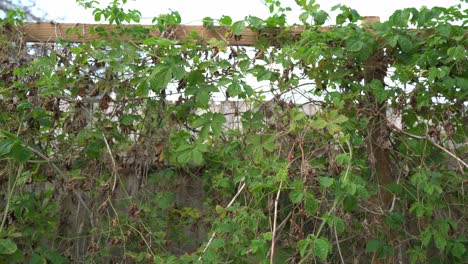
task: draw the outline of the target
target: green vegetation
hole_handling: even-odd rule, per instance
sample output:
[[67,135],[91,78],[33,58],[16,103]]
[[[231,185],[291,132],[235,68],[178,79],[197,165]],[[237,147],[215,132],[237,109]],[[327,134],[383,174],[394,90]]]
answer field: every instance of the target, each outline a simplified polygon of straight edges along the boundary
[[[207,45],[192,31],[184,41],[175,40],[173,33],[182,21],[177,11],[153,19],[154,28],[164,33],[165,38],[152,37],[148,29],[140,26],[122,27],[126,22],[139,22],[140,12],[125,9],[125,0],[115,0],[106,8],[93,8],[94,1],[78,0],[82,5],[93,9],[96,20],[105,20],[116,25],[114,32],[106,32],[99,25],[91,30],[104,38],[86,43],[24,44],[16,25],[21,24],[23,13],[13,10],[0,23],[0,209],[0,262],[4,263],[152,263],[398,263],[463,263],[466,258],[466,182],[468,67],[467,13],[461,6],[398,10],[388,21],[362,25],[359,13],[345,6],[335,6],[337,25],[321,30],[329,15],[312,1],[296,0],[303,10],[300,18],[305,28],[301,35],[294,35],[286,23],[287,8],[275,0],[265,0],[272,15],[265,19],[249,16],[242,21],[234,21],[229,17],[202,19],[208,31],[219,25],[229,28],[235,39],[247,27],[260,33],[253,51],[242,47],[229,46],[227,40],[207,40]],[[255,106],[245,111],[232,111],[241,126],[227,128],[227,116],[210,108],[214,94],[223,94],[226,98],[244,100]],[[314,115],[303,114],[303,102],[320,104],[320,111]],[[272,100],[257,88],[247,78],[267,84]],[[391,120],[389,112],[401,118],[401,125]],[[295,102],[291,94],[301,92],[302,100]]]

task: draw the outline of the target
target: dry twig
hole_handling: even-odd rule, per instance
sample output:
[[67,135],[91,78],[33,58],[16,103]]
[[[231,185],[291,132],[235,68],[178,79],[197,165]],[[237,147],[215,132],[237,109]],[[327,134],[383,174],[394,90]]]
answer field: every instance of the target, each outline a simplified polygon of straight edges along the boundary
[[[234,196],[229,203],[224,209],[228,209],[234,202],[246,186],[245,182],[242,182],[242,183],[238,191]],[[198,259],[198,261],[201,261],[202,257],[202,256],[208,249],[210,245],[216,236],[217,234],[215,231],[211,236],[207,244],[204,248],[201,254]]]
[[113,156],[113,154],[110,148],[110,146],[104,134],[102,134],[105,144],[111,159],[113,167],[114,180],[112,188],[111,193],[114,193],[115,189],[116,189],[118,173],[118,168],[115,160]]
[[274,205],[274,216],[273,225],[272,238],[270,254],[270,263],[273,264],[274,257],[275,241],[277,226],[277,218],[278,206],[278,202],[280,195],[281,190],[283,181],[280,181],[280,182],[275,200]]
[[389,122],[389,127],[394,131],[400,133],[400,134],[408,136],[415,139],[422,140],[426,140],[430,142],[435,146],[446,153],[457,161],[461,171],[463,171],[463,167],[468,168],[468,164],[465,162],[460,158],[442,146],[438,144],[432,140],[427,136],[421,136],[412,134],[398,128],[394,125],[390,123]]

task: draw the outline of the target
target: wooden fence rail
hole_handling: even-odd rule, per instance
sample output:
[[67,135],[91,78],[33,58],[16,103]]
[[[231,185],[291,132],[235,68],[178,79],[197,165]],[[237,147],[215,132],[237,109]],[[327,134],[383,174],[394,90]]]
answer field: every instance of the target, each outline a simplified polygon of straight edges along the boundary
[[[20,30],[24,34],[23,39],[28,42],[54,42],[59,39],[75,42],[88,42],[97,39],[105,38],[96,33],[91,34],[90,29],[98,27],[102,27],[106,32],[110,32],[115,29],[115,25],[103,24],[63,23],[40,22],[38,23],[25,23]],[[228,27],[217,26],[210,30],[203,26],[177,26],[170,30],[162,33],[158,30],[152,30],[153,26],[149,25],[141,25],[142,27],[150,29],[150,36],[163,37],[172,39],[183,40],[189,36],[191,32],[196,32],[202,42],[207,43],[210,39],[227,40],[229,45],[252,46],[254,45],[259,36],[259,33],[250,29],[245,29],[240,36],[233,36]],[[303,29],[302,27],[292,27],[291,34],[296,34],[300,35]],[[123,28],[131,27],[131,25],[124,25]],[[264,34],[275,34],[274,32]],[[71,30],[70,34],[66,33]]]
[[[101,27],[107,32],[111,32],[117,26],[106,24],[63,23],[47,22],[41,22],[35,23],[31,22],[27,22],[19,29],[23,34],[23,40],[27,42],[54,42],[60,39],[66,40],[72,42],[88,42],[97,39],[103,39],[104,37],[96,33],[93,34],[89,31],[94,28]],[[196,32],[202,42],[207,43],[210,39],[227,40],[229,45],[253,46],[261,35],[274,39],[281,30],[277,29],[267,29],[259,32],[246,28],[241,35],[235,36],[231,33],[229,27],[216,26],[212,30],[202,26],[191,26],[185,25],[175,26],[172,30],[162,33],[151,25],[139,25],[150,30],[150,35],[157,37],[164,37],[172,39],[183,40],[189,36],[191,32]],[[304,29],[304,27],[299,26],[287,28],[291,37],[298,37]],[[369,23],[379,21],[379,17],[364,17],[363,23]],[[131,25],[124,25],[120,27],[127,28],[133,26]],[[323,31],[329,30],[329,28],[323,27]]]

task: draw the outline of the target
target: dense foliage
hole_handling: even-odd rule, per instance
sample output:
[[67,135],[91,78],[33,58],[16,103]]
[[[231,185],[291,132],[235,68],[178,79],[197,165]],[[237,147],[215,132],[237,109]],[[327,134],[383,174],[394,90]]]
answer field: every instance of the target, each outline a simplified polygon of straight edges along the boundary
[[[218,25],[231,29],[229,34],[208,41],[189,31],[186,39],[177,41],[172,33],[180,26],[181,18],[176,11],[153,19],[154,29],[164,33],[160,38],[150,36],[150,29],[139,26],[125,27],[124,23],[139,22],[140,12],[125,9],[123,3],[116,0],[105,8],[94,8],[95,18],[115,24],[114,32],[105,32],[99,25],[92,30],[103,38],[86,43],[25,44],[21,37],[21,13],[12,11],[0,23],[0,175],[1,189],[0,262],[63,263],[75,262],[234,263],[371,263],[462,263],[467,257],[465,184],[466,180],[468,74],[466,12],[461,6],[398,10],[388,21],[366,24],[355,10],[338,5],[335,26],[322,27],[330,16],[312,1],[296,0],[304,11],[300,16],[304,29],[300,35],[294,34],[286,24],[287,9],[275,0],[266,0],[272,15],[266,19],[250,16],[234,23],[230,17],[202,19],[206,30],[216,30]],[[259,32],[254,48],[229,46],[229,39],[240,38],[245,27]],[[214,111],[213,98],[221,98],[234,105],[242,99],[250,106],[244,109],[232,107],[230,112]],[[309,116],[301,110],[306,103],[314,103],[320,111]],[[79,0],[82,5],[92,8],[94,1]]]

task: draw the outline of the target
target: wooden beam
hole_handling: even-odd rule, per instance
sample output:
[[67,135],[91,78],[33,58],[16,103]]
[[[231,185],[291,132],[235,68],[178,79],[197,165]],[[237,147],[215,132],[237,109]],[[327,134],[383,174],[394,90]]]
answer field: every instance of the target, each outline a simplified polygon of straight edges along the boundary
[[[97,39],[101,39],[105,38],[97,33],[91,34],[89,30],[100,27],[107,32],[115,32],[116,26],[107,24],[60,23],[42,22],[36,23],[24,23],[20,30],[24,35],[23,40],[27,42],[54,42],[59,39],[66,40],[72,42],[88,42]],[[157,37],[164,37],[169,39],[184,40],[193,32],[197,33],[201,42],[206,43],[213,38],[219,40],[226,40],[229,45],[254,46],[259,37],[259,33],[247,28],[238,36],[234,36],[227,27],[216,26],[211,30],[201,26],[178,26],[161,34],[161,32],[150,25],[139,25],[150,30],[150,35]],[[292,27],[289,32],[293,35],[299,36],[303,30],[303,27]],[[274,37],[278,30],[267,30],[261,33],[267,37]],[[129,28],[133,25],[125,25],[121,28]],[[66,33],[72,31],[68,34]]]
[[[106,38],[96,32],[97,27],[103,29],[107,32],[118,32],[118,26],[114,25],[104,24],[65,23],[46,22],[27,22],[19,29],[23,34],[23,40],[27,42],[55,42],[60,39],[72,42],[88,42],[93,40]],[[150,36],[161,37],[178,40],[183,40],[190,36],[190,33],[194,32],[199,36],[200,42],[205,44],[212,39],[223,40],[227,41],[228,45],[253,46],[261,36],[266,37],[273,45],[277,44],[276,36],[283,31],[279,29],[266,29],[259,32],[247,28],[238,36],[234,36],[230,31],[228,27],[217,26],[210,30],[202,26],[188,26],[182,25],[173,27],[172,29],[162,33],[151,25],[122,25],[121,28],[127,29],[133,26],[140,26],[150,30]],[[302,26],[288,28],[288,37],[293,38],[298,38],[304,29]],[[364,17],[363,23],[375,22],[380,19],[377,17]],[[330,30],[330,28],[322,28],[321,30],[325,31]],[[90,33],[94,29],[95,33]]]
[[365,16],[367,17],[363,17],[362,24],[368,24],[380,22],[380,17],[376,16]]

